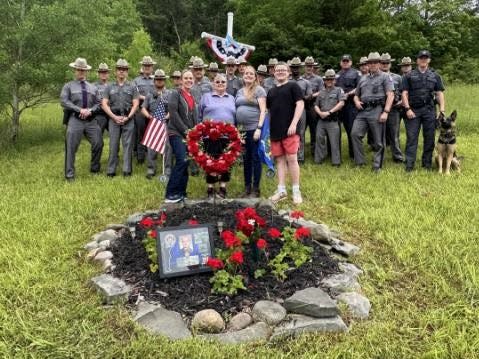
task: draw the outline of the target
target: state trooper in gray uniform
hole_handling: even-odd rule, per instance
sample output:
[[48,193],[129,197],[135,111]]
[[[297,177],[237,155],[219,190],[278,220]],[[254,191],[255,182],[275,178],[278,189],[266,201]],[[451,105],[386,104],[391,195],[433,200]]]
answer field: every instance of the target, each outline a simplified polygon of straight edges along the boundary
[[149,93],[154,91],[154,86],[152,77],[153,71],[153,66],[157,63],[149,56],[143,56],[141,63],[141,74],[132,81],[132,85],[136,87],[139,94],[139,109],[135,116],[134,120],[136,133],[135,134],[135,138],[136,154],[138,163],[144,163],[147,149],[140,143],[142,140],[146,129],[147,123],[146,119],[141,112],[140,108],[144,100]]
[[105,129],[108,129],[108,117],[102,109],[101,106],[101,102],[103,98],[103,93],[106,88],[108,84],[110,69],[106,63],[100,63],[97,71],[98,75],[98,80],[95,84],[97,91],[97,100],[99,105],[99,109],[96,114],[96,119],[101,130],[103,135]]
[[400,110],[402,106],[401,94],[402,92],[402,78],[400,75],[390,72],[391,64],[396,59],[392,59],[389,53],[383,53],[381,56],[381,70],[390,76],[394,85],[394,101],[386,123],[386,145],[389,145],[392,153],[393,161],[397,163],[403,163],[404,157],[400,147],[399,135],[400,133]]
[[210,81],[205,75],[205,68],[208,66],[204,64],[202,59],[198,57],[195,57],[191,66],[189,66],[193,73],[195,83],[191,89],[191,93],[194,97],[197,104],[199,104],[203,94],[208,93],[212,91],[212,86]]
[[[300,68],[304,65],[301,61],[299,57],[294,57],[291,61],[290,67],[292,76],[291,80],[297,83],[301,89],[305,103],[311,100],[312,96],[312,89],[311,85],[308,80],[304,79],[300,74]],[[298,123],[298,130],[300,137],[300,147],[298,151],[298,161],[301,165],[305,160],[305,149],[304,151],[305,143],[306,117],[306,110],[304,110]]]
[[226,92],[234,97],[236,97],[237,92],[243,87],[243,83],[241,79],[240,79],[235,75],[237,66],[237,62],[234,57],[230,56],[226,60],[223,64],[226,66],[225,73],[226,71],[227,85]]
[[346,98],[344,91],[339,87],[334,86],[336,74],[334,70],[330,69],[326,71],[324,79],[325,88],[320,90],[315,102],[314,110],[318,114],[319,118],[316,130],[316,144],[314,156],[315,162],[320,164],[324,161],[328,154],[327,141],[328,137],[331,147],[331,161],[333,166],[340,166],[341,160],[341,141],[339,119],[339,112],[344,105]]
[[266,92],[267,93],[268,93],[270,89],[276,86],[274,75],[274,69],[277,64],[278,64],[278,60],[275,58],[270,58],[267,66],[270,77],[266,78],[264,82],[264,86],[263,86]]
[[318,95],[320,90],[324,89],[324,83],[322,78],[314,73],[314,66],[317,64],[312,56],[307,56],[304,62],[305,68],[305,72],[303,78],[309,81],[311,85],[312,89],[312,96],[309,101],[305,102],[306,120],[306,127],[309,127],[310,135],[311,140],[310,141],[311,153],[314,157],[315,152],[316,132],[316,126],[318,121],[318,117],[315,111],[314,107],[315,101]]
[[267,66],[262,64],[263,65],[259,65],[256,72],[259,84],[264,88],[264,83],[266,79],[270,76],[267,69]]
[[208,67],[207,69],[208,77],[209,81],[212,82],[217,74],[218,74],[219,70],[218,64],[215,62],[211,62]]
[[99,127],[94,114],[99,108],[96,96],[96,87],[86,80],[87,71],[91,69],[84,58],[78,58],[73,62],[68,65],[75,70],[75,80],[68,82],[62,89],[60,97],[62,106],[66,112],[67,122],[67,126],[65,140],[65,167],[64,171],[65,179],[69,181],[73,181],[75,177],[75,156],[84,135],[91,144],[91,156],[90,173],[98,173],[100,170],[100,162],[103,145],[100,127]]
[[109,152],[109,156],[107,168],[107,177],[114,177],[116,174],[116,170],[118,163],[118,155],[121,136],[123,149],[123,176],[131,176],[132,170],[132,156],[135,137],[134,115],[139,105],[139,96],[137,88],[131,83],[127,81],[129,65],[125,59],[119,59],[116,64],[116,81],[109,84],[105,90],[102,102],[102,108],[109,117],[109,133],[110,139]]
[[[166,104],[168,103],[171,91],[166,88],[165,84],[165,80],[169,78],[162,69],[155,70],[154,79],[155,90],[147,95],[141,109],[143,115],[150,121],[153,119],[152,115],[159,105],[160,101]],[[147,171],[146,178],[150,179],[154,177],[157,171],[157,152],[149,148],[147,150]],[[171,148],[168,139],[165,144],[165,151],[163,155],[163,169],[166,176],[170,176],[172,164]]]
[[381,58],[378,52],[371,52],[368,57],[368,62],[370,74],[360,78],[354,97],[354,102],[358,112],[352,128],[351,135],[353,146],[355,163],[359,166],[365,165],[365,159],[362,141],[368,130],[368,127],[372,129],[374,144],[373,170],[377,173],[381,170],[384,158],[385,142],[385,123],[391,110],[392,105],[394,98],[394,86],[390,76],[379,70]]

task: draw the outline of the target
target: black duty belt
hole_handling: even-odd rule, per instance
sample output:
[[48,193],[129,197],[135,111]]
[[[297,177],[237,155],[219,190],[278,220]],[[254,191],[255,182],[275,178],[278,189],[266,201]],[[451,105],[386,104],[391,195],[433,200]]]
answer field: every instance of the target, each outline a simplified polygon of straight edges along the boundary
[[374,101],[369,101],[363,102],[363,106],[362,104],[363,109],[369,108],[373,108],[379,106],[384,106],[385,104],[384,100],[372,100]]

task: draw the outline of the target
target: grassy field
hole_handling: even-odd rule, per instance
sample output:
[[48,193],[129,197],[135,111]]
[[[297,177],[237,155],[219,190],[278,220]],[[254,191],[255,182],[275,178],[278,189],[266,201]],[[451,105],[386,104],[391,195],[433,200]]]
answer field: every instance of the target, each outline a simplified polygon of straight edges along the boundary
[[[328,165],[318,167],[309,161],[302,169],[302,186],[305,202],[301,207],[311,219],[324,222],[345,234],[346,238],[362,247],[362,253],[353,260],[366,271],[360,283],[374,306],[370,320],[353,324],[348,334],[308,336],[274,345],[220,346],[196,340],[172,343],[162,338],[150,336],[132,323],[123,307],[102,308],[100,299],[88,285],[89,279],[101,270],[85,261],[82,247],[93,234],[112,222],[121,222],[132,212],[159,207],[165,189],[159,182],[145,180],[146,167],[136,167],[132,178],[93,176],[88,173],[89,146],[83,141],[77,159],[77,182],[67,184],[63,178],[63,132],[59,107],[51,105],[24,115],[20,142],[16,147],[2,146],[0,157],[0,358],[39,358],[354,358],[479,358],[479,210],[478,126],[479,106],[472,101],[479,98],[479,87],[451,86],[446,94],[448,112],[458,109],[459,152],[463,157],[463,173],[447,177],[419,170],[407,175],[402,167],[393,163],[389,151],[385,170],[379,175],[372,175],[370,168],[356,169],[347,161],[339,170]],[[195,177],[189,187],[190,197],[202,197],[205,193],[203,180]],[[241,193],[241,170],[236,169],[230,191],[232,195]],[[274,190],[275,180],[264,178],[261,191],[267,196]]]

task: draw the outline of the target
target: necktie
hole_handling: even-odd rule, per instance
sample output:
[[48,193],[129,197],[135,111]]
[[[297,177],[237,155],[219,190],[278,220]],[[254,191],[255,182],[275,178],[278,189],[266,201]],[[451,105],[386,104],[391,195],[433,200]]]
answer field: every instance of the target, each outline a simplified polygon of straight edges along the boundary
[[86,89],[86,85],[84,81],[81,81],[82,97],[82,108],[87,108],[88,106],[88,100],[87,96],[88,94]]

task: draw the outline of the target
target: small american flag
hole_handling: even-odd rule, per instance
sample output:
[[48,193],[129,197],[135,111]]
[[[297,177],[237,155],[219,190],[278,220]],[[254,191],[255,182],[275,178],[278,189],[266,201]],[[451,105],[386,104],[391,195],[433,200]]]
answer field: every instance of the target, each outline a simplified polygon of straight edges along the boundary
[[159,99],[157,108],[155,110],[152,115],[153,119],[149,123],[147,127],[143,138],[141,144],[153,150],[162,154],[164,153],[167,136],[167,131],[165,117],[167,116],[165,102],[161,99]]

